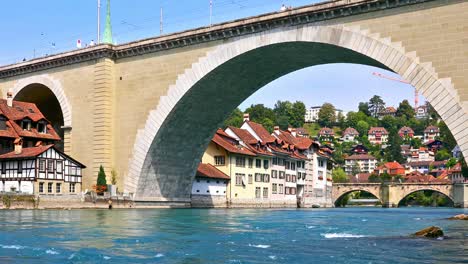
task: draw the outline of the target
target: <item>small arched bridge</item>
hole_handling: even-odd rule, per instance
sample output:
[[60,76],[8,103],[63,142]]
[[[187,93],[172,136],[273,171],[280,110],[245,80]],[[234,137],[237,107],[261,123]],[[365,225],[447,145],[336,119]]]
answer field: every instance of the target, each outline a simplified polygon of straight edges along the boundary
[[337,183],[333,185],[332,196],[334,203],[345,195],[357,191],[364,191],[373,195],[378,199],[379,199],[383,207],[397,207],[401,200],[410,194],[418,191],[431,190],[443,194],[453,201],[455,207],[466,207],[467,204],[466,197],[468,186],[467,184],[436,183],[383,183],[385,184],[377,183]]

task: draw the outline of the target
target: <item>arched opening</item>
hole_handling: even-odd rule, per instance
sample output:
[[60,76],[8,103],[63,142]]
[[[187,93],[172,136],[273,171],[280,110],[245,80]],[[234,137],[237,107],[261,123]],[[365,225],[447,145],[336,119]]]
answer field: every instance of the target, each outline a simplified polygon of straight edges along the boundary
[[13,100],[35,103],[46,119],[50,121],[55,130],[58,134],[62,140],[56,143],[56,145],[60,150],[64,151],[64,145],[63,141],[64,137],[64,132],[63,128],[64,124],[64,119],[61,106],[57,98],[53,92],[46,86],[42,84],[35,83],[28,85],[19,91]]
[[367,191],[363,190],[352,190],[354,191],[347,192],[343,194],[335,200],[334,205],[336,207],[362,206],[380,206],[382,205],[380,199],[375,195]]
[[[231,42],[202,58],[183,74],[169,90],[167,97],[162,97],[156,109],[150,112],[144,130],[138,133],[126,185],[128,191],[135,192],[137,198],[154,198],[164,201],[189,200],[191,184],[202,155],[215,131],[229,115],[233,109],[254,92],[268,83],[282,76],[300,69],[313,66],[334,63],[350,63],[368,65],[399,73],[404,78],[414,82],[415,76],[420,80],[423,74],[426,82],[414,84],[419,89],[425,88],[423,95],[431,102],[438,103],[452,96],[441,81],[426,73],[435,71],[430,67],[423,68],[413,59],[414,55],[408,55],[399,47],[393,47],[391,43],[376,42],[371,45],[384,46],[381,51],[388,48],[388,52],[377,54],[351,44],[349,40],[354,33],[339,29],[327,29],[311,30],[310,39],[319,39],[320,43],[307,40],[306,28],[297,28],[297,34],[286,34],[284,38],[279,39],[278,32],[271,32],[270,44],[265,44],[262,37],[268,38],[267,34],[253,37],[249,39]],[[441,110],[442,119],[455,116],[466,117],[458,102],[454,102],[454,107],[447,109],[441,109],[441,104],[435,106],[436,111]],[[443,92],[434,97],[434,86]],[[448,127],[454,127],[454,135],[461,129],[449,124]],[[357,34],[365,42],[367,37]],[[152,142],[143,146],[142,142]]]
[[[282,76],[297,70],[311,66],[332,63],[351,63],[369,65],[389,70],[386,66],[375,60],[352,50],[328,44],[308,42],[288,42],[258,48],[244,53],[226,62],[203,77],[183,96],[165,119],[151,145],[143,166],[136,193],[140,197],[189,198],[193,177],[201,157],[215,131],[238,105],[256,91],[268,83]],[[186,134],[189,130],[190,136]]]
[[438,191],[434,190],[428,190],[419,190],[408,194],[402,199],[398,202],[398,207],[411,207],[415,206],[432,207],[454,207],[454,202],[452,198]]

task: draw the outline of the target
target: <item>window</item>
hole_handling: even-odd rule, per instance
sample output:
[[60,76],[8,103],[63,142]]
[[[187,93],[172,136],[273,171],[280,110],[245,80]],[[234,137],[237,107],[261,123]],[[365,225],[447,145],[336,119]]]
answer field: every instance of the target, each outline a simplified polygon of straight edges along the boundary
[[36,112],[32,109],[30,108],[28,109],[29,113],[34,113]]
[[256,159],[256,168],[261,168],[261,160],[260,159]]
[[290,162],[289,161],[285,161],[285,166],[288,171],[290,168]]
[[235,174],[236,178],[236,186],[242,186],[243,184],[243,177],[246,175],[244,174],[237,173]]
[[225,165],[225,156],[216,156],[214,157],[215,161],[215,165],[217,166],[220,166]]
[[255,173],[255,182],[262,182],[262,174],[258,173]]
[[48,191],[47,189],[48,193],[52,193],[53,189],[53,183],[48,183]]
[[57,173],[62,173],[63,167],[63,161],[56,161],[56,169]]
[[284,171],[280,171],[279,174],[279,179],[284,179],[285,177],[285,172]]
[[52,172],[54,171],[54,167],[53,164],[54,166],[54,161],[52,160],[47,160],[47,168],[48,172]]
[[254,175],[250,174],[248,176],[248,183],[251,184],[253,183],[253,176]]
[[44,122],[38,122],[37,127],[38,134],[39,133],[45,134],[47,132],[46,129],[46,123]]
[[278,187],[276,183],[273,183],[272,186],[272,194],[276,194],[277,192],[277,187]]
[[43,171],[41,172],[45,171],[45,160],[43,159],[39,159],[39,171]]
[[292,182],[296,182],[297,180],[296,175],[292,175]]
[[18,163],[18,169],[17,170],[20,175],[22,172],[22,160],[19,160]]
[[289,195],[289,190],[290,188],[289,187],[285,187],[284,193],[287,195]]
[[61,183],[56,183],[56,193],[61,193]]
[[236,157],[236,167],[245,167],[245,157]]
[[296,193],[296,188],[290,188],[290,194],[295,195]]
[[251,168],[253,167],[253,158],[249,158],[248,161],[248,167]]
[[291,170],[295,170],[296,168],[296,163],[292,162],[290,164]]
[[260,197],[261,193],[261,188],[260,187],[256,187],[255,192],[255,196],[256,198],[260,198],[261,196]]
[[321,160],[318,160],[319,167],[324,167],[324,161],[320,159]]
[[279,194],[283,194],[283,189],[284,191],[283,186],[284,188],[283,184],[279,184]]
[[267,174],[263,174],[263,182],[264,182],[268,183],[269,181],[269,176],[271,175]]
[[69,187],[69,191],[70,193],[74,193],[75,191],[75,183],[70,183]]
[[39,182],[39,193],[43,193],[44,191],[44,182]]
[[26,119],[24,120],[22,120],[21,126],[23,130],[31,130],[31,121]]
[[278,165],[278,158],[276,157],[274,157],[272,161],[273,166],[274,165]]
[[6,162],[4,161],[2,161],[2,171],[1,169],[2,173],[2,174],[6,174]]
[[0,116],[0,130],[6,130],[6,118],[2,116]]
[[263,198],[268,198],[268,189],[269,188],[265,187],[263,189]]
[[286,174],[286,182],[290,182],[291,180],[291,175],[290,174]]
[[263,161],[264,169],[268,169],[269,167],[269,160],[265,160]]
[[276,170],[272,170],[271,173],[271,177],[273,178],[277,178],[278,176],[278,171]]

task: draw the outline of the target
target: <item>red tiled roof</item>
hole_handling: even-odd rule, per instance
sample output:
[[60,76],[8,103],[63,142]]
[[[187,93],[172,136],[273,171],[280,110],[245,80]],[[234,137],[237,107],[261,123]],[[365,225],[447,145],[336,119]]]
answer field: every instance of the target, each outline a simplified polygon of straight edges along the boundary
[[348,129],[347,127],[343,133],[343,136],[349,135],[358,136],[359,134],[359,132],[355,129],[351,127],[348,127]]
[[301,128],[296,128],[296,132],[301,135],[309,135],[309,133],[305,128],[299,127]]
[[230,177],[218,169],[214,166],[210,164],[208,164],[200,163],[197,170],[196,176],[198,177],[202,177],[219,179],[223,179],[230,180]]
[[401,128],[400,129],[398,132],[398,134],[414,134],[414,132],[412,128],[405,126]]
[[382,166],[387,168],[388,169],[404,169],[404,167],[399,163],[395,161],[393,162],[388,162],[382,165]]
[[406,176],[405,182],[411,183],[428,182],[434,182],[445,183],[450,181],[447,179],[438,179],[431,175],[427,175],[417,174],[416,175]]
[[[7,129],[5,130],[0,130],[0,136],[14,138],[21,137],[25,137],[58,141],[60,138],[50,123],[43,115],[34,103],[23,102],[19,101],[13,101],[13,107],[8,107],[6,99],[0,99],[0,114],[4,115],[8,119],[6,123]],[[46,129],[47,133],[39,133],[34,125],[31,126],[31,130],[23,130],[16,122],[24,119],[29,119],[35,122],[42,120],[47,121]]]
[[330,128],[326,127],[324,127],[320,129],[318,134],[322,136],[328,135],[332,136],[334,135],[334,131]]
[[391,107],[386,107],[383,111],[379,112],[385,114],[392,113],[396,113],[397,111],[394,107],[390,106]]
[[354,154],[350,156],[344,159],[347,160],[366,160],[373,159],[375,160],[376,158],[370,155],[366,154]]
[[[426,133],[437,133],[439,132],[439,128],[436,126],[431,126],[433,125],[426,127],[427,128],[423,131]],[[433,132],[430,131],[432,130]]]
[[22,152],[20,154],[16,154],[15,151],[10,152],[0,155],[0,159],[13,159],[28,158],[35,157],[41,154],[52,147],[53,147],[52,143],[51,145],[42,146],[26,148],[22,148]]
[[355,183],[359,183],[368,182],[368,179],[371,174],[372,173],[358,173],[356,178],[356,175],[348,175],[350,182]]
[[412,162],[409,162],[405,164],[408,166],[412,166],[410,167],[419,166],[427,166],[434,165],[432,166],[437,167],[443,166],[445,165],[447,161],[416,161]]
[[238,141],[229,137],[225,137],[221,134],[216,133],[212,139],[213,142],[217,144],[223,148],[227,151],[233,153],[242,154],[251,156],[255,156],[255,154],[247,148],[239,144]]
[[246,121],[246,122],[258,136],[263,142],[268,143],[275,141],[275,138],[272,136],[270,134],[261,124],[256,123],[252,121]]
[[227,127],[235,133],[239,138],[242,141],[247,144],[254,144],[258,143],[258,140],[246,130],[244,129],[237,128],[232,126]]
[[386,135],[388,134],[387,130],[383,127],[371,127],[368,132],[368,134],[373,134],[380,133]]

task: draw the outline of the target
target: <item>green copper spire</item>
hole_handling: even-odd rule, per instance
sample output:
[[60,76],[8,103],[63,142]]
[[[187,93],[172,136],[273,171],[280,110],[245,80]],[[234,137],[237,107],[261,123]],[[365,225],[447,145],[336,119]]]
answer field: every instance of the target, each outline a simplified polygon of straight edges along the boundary
[[112,30],[111,19],[110,4],[110,0],[107,0],[107,8],[106,21],[104,34],[103,39],[103,43],[109,44],[113,44]]

